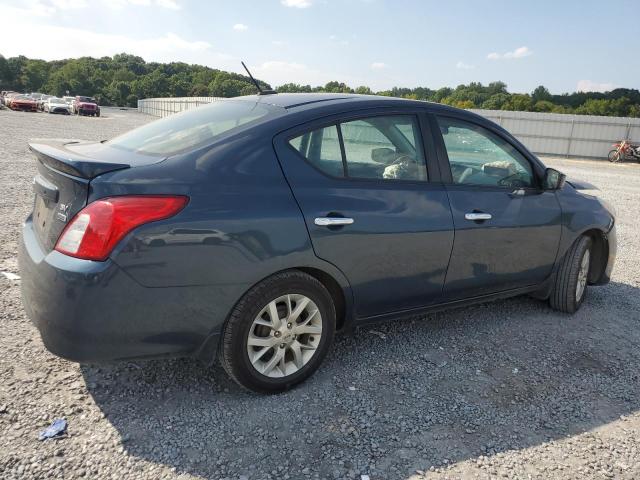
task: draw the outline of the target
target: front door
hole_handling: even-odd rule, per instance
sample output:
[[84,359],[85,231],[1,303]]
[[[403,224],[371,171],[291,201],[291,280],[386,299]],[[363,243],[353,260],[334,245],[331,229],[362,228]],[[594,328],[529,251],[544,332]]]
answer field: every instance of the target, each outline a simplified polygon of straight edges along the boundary
[[366,317],[424,306],[440,300],[453,240],[453,224],[446,191],[443,186],[429,183],[423,144],[423,130],[418,115],[400,112],[392,114],[371,114],[315,123],[279,135],[274,141],[279,160],[303,213],[316,255],[338,267],[348,279],[352,287],[357,317]]
[[447,187],[455,226],[455,242],[445,286],[445,298],[450,299],[464,298],[534,285],[543,282],[551,272],[555,261],[561,234],[561,211],[555,192],[543,191],[530,161],[503,137],[477,124],[450,117],[438,117],[438,122],[446,150],[453,180]]

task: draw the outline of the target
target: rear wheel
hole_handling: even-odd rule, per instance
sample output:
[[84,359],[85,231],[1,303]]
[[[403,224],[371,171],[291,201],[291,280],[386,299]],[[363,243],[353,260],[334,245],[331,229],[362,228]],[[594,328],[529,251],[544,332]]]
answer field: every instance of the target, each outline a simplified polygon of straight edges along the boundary
[[265,280],[246,293],[233,310],[224,329],[219,355],[223,366],[232,379],[247,389],[263,393],[274,393],[284,391],[303,381],[313,374],[324,358],[332,342],[335,329],[335,310],[330,294],[318,280],[302,272],[292,270],[275,275]]
[[565,255],[557,271],[552,292],[549,299],[551,307],[557,310],[567,313],[573,313],[579,309],[585,298],[587,291],[589,272],[591,265],[591,247],[592,243],[590,238],[583,236],[576,241]]

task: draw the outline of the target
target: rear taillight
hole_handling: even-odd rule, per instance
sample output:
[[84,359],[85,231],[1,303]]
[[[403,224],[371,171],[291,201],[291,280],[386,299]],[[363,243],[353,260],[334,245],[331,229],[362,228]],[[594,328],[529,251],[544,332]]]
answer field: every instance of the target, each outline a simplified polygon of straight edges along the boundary
[[151,196],[136,195],[104,198],[89,204],[76,215],[65,228],[56,243],[55,250],[70,256],[84,259],[100,261],[106,260],[109,255],[118,242],[128,233],[138,226],[151,222],[168,218],[176,214],[184,208],[188,201],[188,197],[182,196]]

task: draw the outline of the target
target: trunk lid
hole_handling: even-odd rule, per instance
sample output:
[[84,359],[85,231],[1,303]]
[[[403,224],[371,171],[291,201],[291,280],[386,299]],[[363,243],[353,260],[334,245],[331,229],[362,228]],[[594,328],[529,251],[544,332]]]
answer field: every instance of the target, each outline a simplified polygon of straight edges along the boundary
[[90,183],[95,177],[113,171],[152,164],[163,160],[163,158],[126,152],[97,142],[83,142],[72,140],[34,140],[28,146],[37,158],[37,174],[32,182],[35,196],[32,220],[36,234],[46,252],[52,251],[65,225],[87,204]]

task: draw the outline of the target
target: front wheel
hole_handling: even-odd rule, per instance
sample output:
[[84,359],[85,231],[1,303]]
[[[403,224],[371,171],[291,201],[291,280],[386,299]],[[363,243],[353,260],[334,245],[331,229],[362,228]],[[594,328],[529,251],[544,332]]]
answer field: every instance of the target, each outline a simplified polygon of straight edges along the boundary
[[622,152],[619,150],[615,149],[608,152],[608,160],[613,163],[618,162],[622,157]]
[[558,268],[549,301],[552,308],[567,313],[573,313],[579,309],[583,302],[586,295],[592,256],[591,251],[592,242],[589,237],[583,236],[577,239],[565,255]]
[[332,343],[335,329],[335,308],[329,292],[317,279],[300,271],[292,270],[269,277],[247,292],[232,311],[224,329],[219,353],[222,365],[232,379],[245,388],[259,393],[275,393],[284,391],[305,380],[317,370]]

